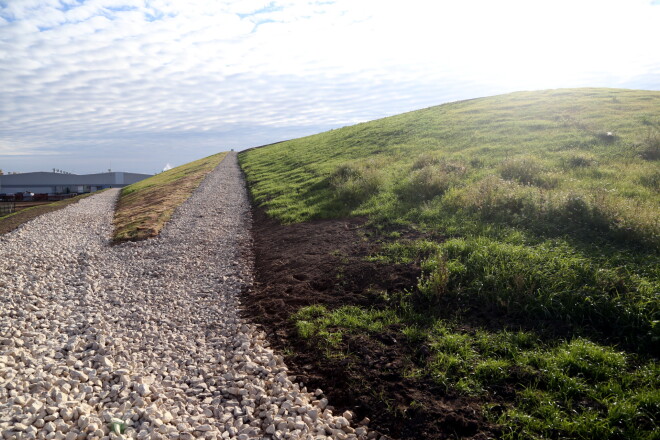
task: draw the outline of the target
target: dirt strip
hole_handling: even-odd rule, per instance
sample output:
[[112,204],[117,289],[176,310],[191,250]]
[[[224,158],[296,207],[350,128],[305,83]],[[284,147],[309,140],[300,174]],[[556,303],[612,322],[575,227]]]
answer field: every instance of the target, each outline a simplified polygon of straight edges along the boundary
[[371,419],[370,427],[392,438],[403,439],[436,439],[455,438],[484,439],[497,437],[497,429],[485,420],[478,401],[446,392],[428,381],[408,378],[405,374],[406,369],[413,366],[415,357],[424,356],[423,348],[410,344],[396,327],[374,337],[353,337],[345,335],[342,349],[350,355],[342,359],[327,359],[313,346],[298,337],[290,317],[301,307],[319,303],[331,309],[347,305],[382,307],[382,296],[372,293],[385,291],[392,294],[415,286],[421,270],[415,265],[387,264],[366,261],[364,257],[376,251],[378,247],[363,218],[309,222],[282,226],[259,209],[253,209],[253,229],[255,260],[255,287],[243,295],[244,315],[263,326],[272,344],[284,353],[287,364],[299,378],[311,387],[321,387],[338,408],[355,411],[359,419],[366,417]]

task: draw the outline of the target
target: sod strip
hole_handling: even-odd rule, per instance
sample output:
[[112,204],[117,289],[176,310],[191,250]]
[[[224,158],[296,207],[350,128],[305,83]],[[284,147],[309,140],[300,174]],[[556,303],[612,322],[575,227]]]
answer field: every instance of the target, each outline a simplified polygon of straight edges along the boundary
[[113,242],[138,241],[157,236],[170,218],[176,208],[189,198],[192,193],[200,184],[206,175],[218,165],[225,157],[227,153],[220,153],[177,167],[126,187],[121,192],[115,209]]

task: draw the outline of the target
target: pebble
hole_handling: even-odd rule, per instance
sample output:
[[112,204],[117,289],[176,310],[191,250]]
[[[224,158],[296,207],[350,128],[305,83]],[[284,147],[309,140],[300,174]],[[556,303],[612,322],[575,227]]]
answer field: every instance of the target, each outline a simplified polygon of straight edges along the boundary
[[354,430],[350,411],[335,417],[321,389],[311,392],[289,375],[281,356],[269,349],[264,333],[239,316],[241,290],[252,285],[250,206],[235,153],[230,153],[177,210],[158,238],[141,242],[111,245],[112,218],[118,190],[110,190],[85,199],[62,210],[41,216],[0,237],[0,356],[0,437],[7,439],[180,439],[291,439],[306,438],[362,439],[375,438],[364,423]]

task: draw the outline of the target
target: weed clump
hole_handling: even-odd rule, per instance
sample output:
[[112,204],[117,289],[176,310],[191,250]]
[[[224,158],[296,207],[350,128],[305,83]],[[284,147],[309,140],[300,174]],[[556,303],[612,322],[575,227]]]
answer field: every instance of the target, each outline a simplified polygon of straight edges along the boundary
[[450,188],[455,184],[456,179],[451,175],[444,172],[437,166],[429,166],[413,171],[409,176],[398,185],[395,191],[398,197],[403,201],[407,203],[417,203],[430,200],[445,193]]
[[[631,242],[647,247],[660,246],[660,222],[657,217],[655,208],[652,202],[634,201],[613,194],[604,189],[594,190],[590,193],[574,191],[556,191],[548,192],[536,187],[522,185],[490,175],[470,186],[455,192],[445,198],[447,208],[477,215],[482,221],[512,225],[543,233],[556,235],[568,233],[589,237],[599,234],[618,241]],[[655,184],[650,176],[649,184]]]
[[655,161],[660,160],[660,133],[657,129],[649,128],[646,136],[639,147],[639,153],[640,157],[646,160],[651,161]]
[[428,167],[432,167],[437,165],[441,163],[441,159],[436,156],[429,153],[422,153],[416,158],[411,167],[411,171],[419,170]]
[[639,178],[639,182],[644,186],[650,189],[660,192],[660,171],[653,171],[649,173],[644,175]]
[[524,185],[531,185],[548,189],[556,187],[558,182],[546,174],[544,169],[536,160],[529,158],[518,158],[508,160],[503,163],[500,168],[500,174],[505,180],[514,181]]
[[653,288],[636,277],[621,270],[595,265],[581,255],[572,255],[566,243],[543,243],[535,247],[503,243],[486,237],[468,239],[456,238],[441,243],[439,255],[422,264],[424,276],[419,288],[423,295],[429,297],[442,293],[461,297],[477,304],[487,304],[508,314],[535,319],[553,319],[571,323],[584,323],[608,336],[617,336],[630,343],[640,344],[650,347],[654,338],[660,337],[653,323],[655,311],[646,304],[653,298]]
[[585,194],[574,192],[556,194],[547,200],[547,207],[541,220],[547,224],[554,223],[558,229],[571,229],[585,231],[582,233],[595,232],[606,234],[617,241],[633,242],[646,247],[654,247],[660,245],[660,222],[655,214],[656,210],[652,203],[640,201],[634,202],[628,199],[618,197],[605,190],[599,190],[589,194]]
[[564,169],[576,169],[587,168],[596,165],[597,161],[593,158],[582,155],[574,155],[567,158],[562,159],[562,165]]
[[463,209],[476,214],[485,219],[492,221],[498,221],[502,220],[511,221],[515,217],[528,217],[538,211],[539,197],[538,191],[530,187],[526,187],[514,182],[501,179],[494,175],[489,175],[476,183],[454,194],[447,202],[450,207],[457,210]]
[[372,161],[367,162],[343,164],[337,167],[330,177],[330,182],[333,189],[338,200],[349,206],[357,206],[378,192],[383,183],[383,178],[376,162]]
[[466,174],[467,170],[466,166],[458,162],[448,162],[428,154],[422,154],[413,163],[410,174],[395,187],[395,192],[399,199],[405,203],[410,204],[416,204],[434,199],[436,197],[444,195],[451,188],[457,185],[461,178]]

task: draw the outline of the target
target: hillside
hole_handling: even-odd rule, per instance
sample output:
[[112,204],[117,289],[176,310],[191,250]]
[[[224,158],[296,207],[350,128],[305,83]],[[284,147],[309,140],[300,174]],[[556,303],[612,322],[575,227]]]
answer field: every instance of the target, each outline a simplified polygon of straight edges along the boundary
[[[312,380],[336,382],[336,396],[372,415],[381,430],[400,438],[441,438],[452,431],[463,437],[496,436],[506,438],[653,438],[660,416],[658,366],[660,263],[660,92],[605,89],[577,89],[515,93],[442,105],[243,152],[239,157],[255,204],[263,210],[256,213],[257,276],[264,302],[275,291],[281,292],[282,300],[270,308],[251,303],[252,312],[263,312],[262,324],[273,329],[283,327],[274,342],[289,351],[291,360]],[[325,357],[316,363],[312,354],[320,349]],[[297,269],[285,272],[284,263]]]

